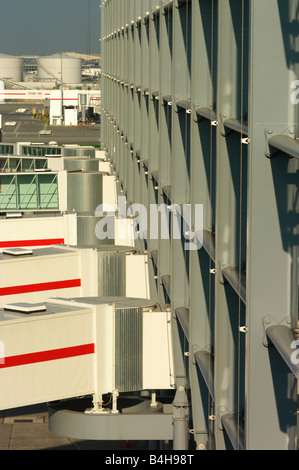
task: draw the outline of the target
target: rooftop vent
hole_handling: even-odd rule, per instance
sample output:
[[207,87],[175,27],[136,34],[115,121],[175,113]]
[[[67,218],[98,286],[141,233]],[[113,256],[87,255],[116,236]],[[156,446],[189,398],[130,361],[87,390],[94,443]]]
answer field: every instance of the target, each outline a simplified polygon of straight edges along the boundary
[[44,311],[46,311],[46,306],[43,304],[38,304],[20,303],[17,303],[13,304],[8,304],[4,306],[4,310],[5,310],[22,313],[25,314],[29,314]]
[[32,255],[33,253],[33,251],[29,249],[21,248],[9,248],[4,250],[3,249],[3,254],[5,254],[13,256],[17,256]]
[[10,218],[22,218],[23,214],[22,212],[12,212],[10,213],[6,213],[6,217],[7,219]]

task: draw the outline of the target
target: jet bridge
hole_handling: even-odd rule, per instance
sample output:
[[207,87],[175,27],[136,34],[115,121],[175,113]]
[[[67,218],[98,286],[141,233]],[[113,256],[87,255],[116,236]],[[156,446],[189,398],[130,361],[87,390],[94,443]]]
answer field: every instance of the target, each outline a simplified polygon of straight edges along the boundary
[[[63,433],[81,438],[103,439],[112,438],[129,438],[124,428],[120,429],[111,418],[120,414],[117,403],[119,395],[135,394],[144,390],[167,390],[173,388],[174,378],[170,324],[170,311],[147,299],[114,297],[94,298],[54,299],[44,303],[11,303],[0,309],[0,410],[47,402],[52,402],[53,431],[61,434],[61,412],[63,416]],[[137,398],[127,408],[131,410],[122,410],[120,419],[122,423],[135,417],[144,426],[135,428],[135,437],[172,439],[172,408],[168,409],[156,401],[154,392],[151,401],[144,402]],[[71,402],[75,406],[69,421],[68,410],[62,411],[64,407],[69,407]],[[111,407],[104,406],[103,397],[111,395]],[[91,416],[94,424],[86,426],[89,421]],[[83,409],[85,402],[90,408]],[[69,425],[77,420],[74,427]],[[79,426],[83,419],[85,424]]]

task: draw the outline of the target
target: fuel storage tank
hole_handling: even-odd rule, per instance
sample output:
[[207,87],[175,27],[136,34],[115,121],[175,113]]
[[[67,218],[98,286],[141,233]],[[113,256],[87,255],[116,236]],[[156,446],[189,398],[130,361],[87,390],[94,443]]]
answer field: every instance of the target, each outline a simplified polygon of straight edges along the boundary
[[63,83],[68,84],[78,84],[82,83],[82,61],[80,58],[76,58],[61,54],[56,54],[48,56],[40,57],[37,60],[37,76],[39,80],[52,79],[61,81],[61,76]]
[[5,54],[0,54],[0,79],[5,79],[16,82],[20,82],[23,81],[23,64],[24,62],[22,58]]

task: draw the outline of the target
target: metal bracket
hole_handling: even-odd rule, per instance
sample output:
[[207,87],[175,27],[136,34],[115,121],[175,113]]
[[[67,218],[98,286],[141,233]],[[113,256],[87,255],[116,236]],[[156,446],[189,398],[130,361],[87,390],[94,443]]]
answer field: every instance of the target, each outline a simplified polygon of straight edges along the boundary
[[196,352],[200,351],[204,351],[210,354],[213,354],[213,350],[211,344],[207,344],[205,347],[201,348],[196,344],[192,346],[192,350],[190,354],[191,354],[192,360],[192,364],[195,365],[196,365],[196,363],[195,356],[194,358]]
[[224,137],[228,136],[232,131],[224,126],[224,121],[228,119],[229,116],[224,114],[220,114],[220,120],[218,124],[219,124],[220,128],[220,134]]
[[[204,430],[189,429],[189,434],[193,435],[195,441],[199,440],[201,441],[206,439],[204,438],[208,439],[208,431]],[[203,442],[198,442],[197,445],[196,449],[202,451],[206,450],[207,448],[207,444]],[[197,438],[198,435],[198,440]],[[199,437],[202,436],[201,438]]]
[[157,15],[159,14],[161,7],[162,6],[157,5],[155,9],[155,11],[154,9],[151,13],[151,20],[154,21],[156,16]]
[[206,450],[207,447],[206,446],[204,443],[199,443],[197,446],[197,450],[201,451]]
[[191,353],[192,357],[192,364],[195,365],[196,365],[196,361],[194,357],[194,353],[195,355],[196,351],[199,351],[200,349],[198,345],[192,345],[192,355]]
[[270,316],[263,317],[264,335],[263,342],[264,346],[268,348],[271,347],[271,343],[268,340],[266,331],[270,326],[277,325],[283,325],[289,327],[287,328],[291,328],[292,320],[290,316],[289,315],[284,317],[281,321],[278,321],[274,318]]
[[217,426],[220,431],[222,431],[224,430],[221,419],[223,418],[221,417],[232,412],[227,409],[228,408],[223,407],[219,407],[218,411],[219,415],[217,421]]
[[149,21],[150,16],[150,12],[148,11],[147,11],[144,16],[143,19],[143,24],[146,25]]
[[270,138],[276,135],[284,135],[289,137],[293,137],[295,133],[295,126],[296,125],[285,128],[287,127],[275,127],[275,129],[271,127],[267,127],[265,130],[265,137],[266,141],[265,146],[265,153],[266,157],[270,158],[274,156],[279,153],[279,151],[274,149],[270,150],[269,141]]
[[142,17],[140,15],[135,21],[135,26],[136,28],[140,27],[142,21]]
[[247,333],[248,331],[248,327],[246,326],[242,326],[244,327],[239,327],[239,332],[243,333]]
[[223,269],[226,269],[224,268],[228,266],[226,265],[221,262],[219,263],[220,267],[220,275],[219,280],[220,284],[224,285],[228,282],[227,281],[225,278],[222,273]]

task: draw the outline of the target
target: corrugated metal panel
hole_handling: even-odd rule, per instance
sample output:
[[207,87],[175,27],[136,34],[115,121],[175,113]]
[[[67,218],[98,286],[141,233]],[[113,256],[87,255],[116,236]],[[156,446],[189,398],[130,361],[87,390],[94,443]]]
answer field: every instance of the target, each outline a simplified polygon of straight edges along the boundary
[[99,205],[102,204],[103,196],[102,198],[103,175],[97,172],[79,172],[77,173],[68,173],[68,182],[67,186],[68,190],[67,203],[68,211],[85,212],[94,212]]
[[97,223],[103,218],[99,217],[96,217],[92,214],[77,214],[77,244],[82,246],[91,245],[97,246],[98,245],[114,245],[114,240],[107,237],[105,240],[100,240],[96,235],[95,231]]
[[64,169],[67,170],[75,170],[94,171],[98,171],[99,169],[99,160],[95,159],[85,158],[65,158],[64,161]]
[[73,156],[80,157],[86,157],[95,158],[95,148],[89,147],[85,148],[87,147],[78,148],[76,147],[72,147],[70,148],[63,148],[63,156],[68,157],[75,157]]
[[115,374],[115,385],[117,390],[124,392],[142,390],[142,358],[143,356],[142,351],[143,345],[142,332],[143,328],[142,313],[142,308],[132,308],[130,309],[120,309],[116,310],[115,319],[115,361],[116,365]]
[[102,252],[98,252],[98,280],[99,278],[98,295],[101,296],[126,296],[126,252],[107,252],[109,253]]

